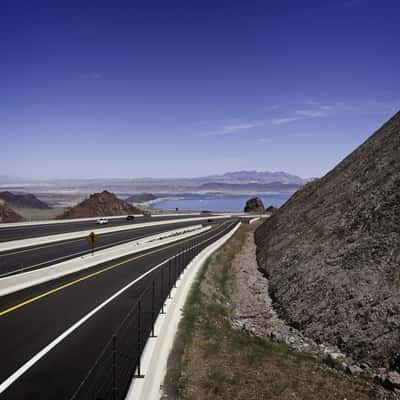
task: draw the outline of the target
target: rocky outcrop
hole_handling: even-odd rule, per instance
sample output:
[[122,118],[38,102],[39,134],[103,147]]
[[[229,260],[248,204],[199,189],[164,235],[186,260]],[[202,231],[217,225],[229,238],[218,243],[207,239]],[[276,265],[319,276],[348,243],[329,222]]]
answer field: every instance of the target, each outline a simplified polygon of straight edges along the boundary
[[258,197],[253,197],[248,200],[244,208],[244,212],[264,212],[265,209],[262,200]]
[[22,208],[45,209],[50,209],[50,207],[44,202],[38,199],[34,194],[28,193],[13,193],[8,191],[0,192],[0,199],[1,199],[8,203],[11,207]]
[[132,195],[125,200],[128,202],[135,203],[139,203],[151,201],[157,199],[158,197],[151,193],[140,193]]
[[84,218],[108,216],[114,216],[132,214],[141,214],[141,210],[125,201],[118,198],[112,193],[106,191],[102,191],[104,192],[92,194],[91,196],[69,210],[59,217],[61,219],[80,218]]
[[17,213],[11,208],[8,205],[4,200],[0,199],[0,223],[4,223],[19,222],[24,221],[24,218]]
[[382,367],[400,370],[400,190],[400,113],[398,113],[356,150],[324,177],[309,183],[296,193],[256,231],[257,255],[260,268],[269,279],[272,298],[280,316],[318,342],[331,343],[360,362],[377,368]]

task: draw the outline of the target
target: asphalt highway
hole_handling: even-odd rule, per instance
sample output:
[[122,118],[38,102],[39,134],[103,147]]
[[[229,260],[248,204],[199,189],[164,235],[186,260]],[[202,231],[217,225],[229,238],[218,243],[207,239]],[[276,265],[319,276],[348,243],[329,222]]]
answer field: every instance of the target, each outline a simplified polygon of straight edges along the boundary
[[[89,253],[91,248],[88,242],[84,237],[60,242],[44,244],[27,248],[12,250],[0,253],[0,278],[3,277],[44,267]],[[169,224],[158,226],[152,226],[119,232],[115,232],[99,235],[94,249],[98,250],[124,243],[129,241],[179,228],[199,224],[196,222],[186,222],[183,220],[182,222]],[[210,224],[203,221],[203,225]],[[218,223],[221,220],[214,220]]]
[[[207,246],[232,229],[236,222],[231,220],[215,226],[209,231],[179,242],[102,264],[92,268],[0,298],[0,338],[2,345],[0,349],[0,399],[42,399],[71,400],[102,350],[135,302],[143,292],[155,280],[153,268],[194,243],[201,248]],[[135,283],[147,271],[147,276]]]
[[82,231],[90,229],[94,229],[130,225],[141,223],[161,221],[176,219],[184,219],[193,217],[193,215],[185,215],[180,215],[163,217],[157,216],[140,216],[131,221],[127,221],[126,218],[122,218],[110,219],[108,223],[103,225],[97,224],[95,220],[91,221],[80,221],[64,223],[40,224],[19,226],[15,227],[2,227],[0,223],[0,242],[38,237],[50,235],[74,232]]

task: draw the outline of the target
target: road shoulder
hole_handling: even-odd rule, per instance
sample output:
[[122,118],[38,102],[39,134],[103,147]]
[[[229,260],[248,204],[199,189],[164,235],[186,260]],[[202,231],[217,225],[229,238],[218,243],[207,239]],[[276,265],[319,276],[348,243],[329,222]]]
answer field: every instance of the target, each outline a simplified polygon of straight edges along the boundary
[[[243,225],[235,235],[219,250],[214,254],[203,268],[184,308],[184,314],[168,363],[168,372],[163,385],[163,399],[201,400],[206,399],[244,399],[248,400],[264,398],[273,399],[358,399],[362,400],[383,399],[396,399],[395,395],[361,376],[353,376],[337,370],[323,361],[299,348],[296,352],[278,337],[271,338],[271,333],[277,329],[277,325],[282,323],[269,305],[271,300],[263,298],[264,291],[259,287],[261,281],[253,262],[255,259],[253,237],[254,229],[258,224]],[[260,330],[261,325],[266,330]]]

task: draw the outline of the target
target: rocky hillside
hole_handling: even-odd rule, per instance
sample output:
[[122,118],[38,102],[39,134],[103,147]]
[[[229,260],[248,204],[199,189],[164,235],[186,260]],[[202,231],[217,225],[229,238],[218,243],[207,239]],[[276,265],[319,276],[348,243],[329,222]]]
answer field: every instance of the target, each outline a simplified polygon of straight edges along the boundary
[[400,113],[398,113],[364,143],[324,177],[307,184],[297,192],[268,220],[256,230],[257,254],[260,267],[270,279],[270,289],[276,306],[281,315],[314,339],[335,344],[359,361],[367,362],[374,367],[384,367],[400,370]]
[[0,199],[0,223],[15,222],[20,222],[24,220],[24,218],[17,213],[11,208],[8,205],[4,200]]
[[107,216],[114,216],[132,214],[140,214],[141,210],[133,206],[127,202],[117,198],[114,194],[107,191],[102,191],[104,192],[92,194],[88,199],[86,199],[66,212],[58,218],[64,219],[75,218],[85,218]]
[[50,207],[44,202],[38,199],[34,194],[28,193],[13,193],[8,191],[0,192],[0,199],[1,199],[8,203],[11,207],[22,208],[45,209],[50,209]]

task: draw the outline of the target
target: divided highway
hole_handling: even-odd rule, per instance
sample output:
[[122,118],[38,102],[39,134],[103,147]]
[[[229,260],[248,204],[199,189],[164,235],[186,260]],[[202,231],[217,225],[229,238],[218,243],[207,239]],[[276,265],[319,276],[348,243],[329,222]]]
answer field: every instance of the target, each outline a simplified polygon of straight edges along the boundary
[[[90,397],[80,397],[79,387],[101,352],[138,298],[154,281],[158,266],[184,249],[195,244],[200,248],[207,246],[231,230],[238,221],[230,220],[215,226],[208,231],[191,238],[144,252],[108,262],[74,274],[3,297],[0,301],[0,340],[2,344],[0,348],[0,399],[39,399],[44,400],[49,399],[70,400]],[[123,398],[120,386],[117,399]],[[161,296],[159,287],[155,286],[157,296]]]
[[[65,241],[43,244],[32,247],[0,252],[0,278],[18,273],[45,267],[72,258],[81,256],[90,252],[90,245],[84,237]],[[185,223],[184,218],[181,223],[174,223],[157,226],[158,225],[117,232],[115,232],[99,235],[95,248],[98,250],[144,237],[176,229],[201,223],[204,225],[210,224],[202,221],[196,222],[190,221]]]
[[95,220],[85,221],[61,222],[56,222],[49,224],[43,224],[25,225],[8,227],[0,225],[0,242],[24,239],[51,235],[97,229],[100,228],[121,226],[132,225],[140,223],[163,221],[174,219],[182,219],[194,217],[192,215],[185,215],[181,215],[165,216],[166,217],[158,216],[136,216],[134,220],[128,222],[125,217],[121,218],[109,219],[108,223],[104,225],[98,225]]

